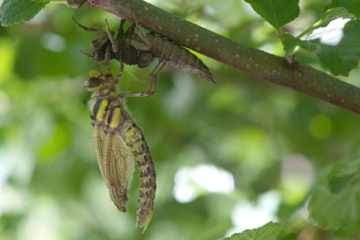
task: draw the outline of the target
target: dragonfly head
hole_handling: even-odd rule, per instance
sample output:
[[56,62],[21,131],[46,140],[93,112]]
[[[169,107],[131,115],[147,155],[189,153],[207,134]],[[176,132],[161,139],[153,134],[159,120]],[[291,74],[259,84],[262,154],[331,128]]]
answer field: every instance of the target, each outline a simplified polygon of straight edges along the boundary
[[104,73],[93,70],[89,72],[89,77],[85,82],[84,86],[88,91],[93,92],[112,89],[116,86],[117,82],[116,77],[115,79],[111,73]]

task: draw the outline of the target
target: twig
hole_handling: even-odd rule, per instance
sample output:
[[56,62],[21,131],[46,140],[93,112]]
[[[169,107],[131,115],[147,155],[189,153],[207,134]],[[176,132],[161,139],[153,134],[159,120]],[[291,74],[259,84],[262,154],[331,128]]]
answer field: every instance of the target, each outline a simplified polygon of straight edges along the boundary
[[360,113],[360,89],[352,85],[339,80],[327,74],[310,67],[301,65],[293,67],[283,58],[272,55],[259,50],[244,47],[222,36],[207,30],[160,9],[142,0],[87,0],[91,5],[112,13],[116,16],[134,21],[143,26],[156,32],[160,33],[179,44],[195,50],[222,63],[229,65],[250,76],[256,79],[269,81],[273,83],[291,88],[298,91],[344,108],[356,113]]

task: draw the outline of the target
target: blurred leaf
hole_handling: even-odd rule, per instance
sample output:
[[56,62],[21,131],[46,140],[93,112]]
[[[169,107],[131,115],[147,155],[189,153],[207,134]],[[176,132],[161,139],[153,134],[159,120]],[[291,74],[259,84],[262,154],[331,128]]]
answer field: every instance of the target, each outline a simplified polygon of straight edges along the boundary
[[[340,7],[328,10],[316,23],[296,38],[289,34],[282,34],[281,39],[286,53],[291,54],[297,46],[299,46],[313,52],[318,56],[323,67],[329,70],[334,74],[348,76],[349,72],[357,66],[360,58],[360,41],[357,40],[360,38],[360,21],[355,19],[353,15],[344,8]],[[307,40],[301,40],[299,39],[305,35],[307,35]],[[330,27],[329,27],[331,23],[335,25]],[[343,29],[340,28],[344,25]]]
[[[347,76],[351,70],[357,66],[360,56],[360,42],[356,40],[360,38],[360,22],[355,19],[354,15],[348,12],[345,8],[340,7],[331,9],[324,13],[318,21],[297,37],[295,37],[287,33],[283,33],[280,37],[286,53],[288,55],[292,54],[297,46],[301,47],[315,53],[320,59],[321,64],[327,69],[328,69],[334,74]],[[330,28],[329,25],[334,21],[340,21]],[[307,35],[308,40],[300,40],[305,35]],[[346,24],[342,30],[341,28],[341,24]]]
[[347,9],[340,7],[336,8],[333,8],[326,11],[321,17],[311,28],[312,30],[316,28],[327,26],[330,22],[338,18],[348,18],[353,19],[354,17],[354,15],[350,13]]
[[7,230],[5,229],[15,228],[18,221],[24,217],[25,216],[17,214],[11,213],[5,213],[1,216],[0,217],[0,233],[2,229],[3,230]]
[[257,229],[248,230],[244,231],[244,232],[233,235],[229,238],[226,238],[226,240],[278,240],[278,238],[282,230],[280,224],[274,223],[269,223]]
[[306,44],[302,45],[309,49],[315,51],[319,58],[321,63],[325,68],[330,70],[333,74],[338,75],[348,76],[349,72],[353,69],[357,67],[359,62],[360,56],[360,20],[355,20],[347,22],[343,30],[343,34],[342,38],[339,43],[335,44],[327,44],[320,39],[306,41]]
[[299,0],[288,0],[285,5],[283,0],[246,0],[252,7],[256,12],[264,18],[277,29],[288,23],[296,18],[299,14]]
[[358,179],[360,172],[360,161],[352,161],[347,163],[346,164],[346,165],[339,164],[339,166],[335,166],[329,174],[328,179],[329,189],[334,193],[339,193],[342,189],[346,188],[348,184],[354,183],[353,181]]
[[61,124],[57,126],[52,134],[41,147],[39,150],[39,160],[46,162],[45,161],[53,160],[57,155],[66,150],[71,141],[71,137],[69,133],[69,130],[65,124]]
[[341,192],[348,184],[350,184],[355,175],[356,174],[350,174],[352,175],[344,176],[333,176],[333,177],[329,179],[329,189],[331,192],[336,194]]
[[359,18],[360,16],[360,1],[358,0],[333,0],[333,1],[332,5],[336,7],[343,7],[347,9],[350,12],[357,15]]
[[7,79],[11,72],[13,67],[15,54],[15,44],[9,39],[1,39],[0,42],[0,50],[1,54],[0,63],[0,82],[3,80]]
[[309,210],[311,218],[318,224],[322,226],[323,228],[333,230],[340,230],[344,231],[358,229],[360,222],[360,173],[359,175],[360,167],[360,161],[352,162],[344,164],[339,164],[335,165],[326,178],[315,190],[309,204]]
[[43,0],[38,0],[34,1],[30,0],[4,0],[1,7],[0,12],[0,21],[2,26],[7,26],[22,22],[29,20],[37,14],[48,2],[49,1]]
[[258,195],[262,193],[264,193],[270,190],[275,188],[279,182],[281,170],[281,164],[278,160],[274,162],[270,163],[270,165],[265,167],[251,183],[250,182],[251,186],[250,188]]

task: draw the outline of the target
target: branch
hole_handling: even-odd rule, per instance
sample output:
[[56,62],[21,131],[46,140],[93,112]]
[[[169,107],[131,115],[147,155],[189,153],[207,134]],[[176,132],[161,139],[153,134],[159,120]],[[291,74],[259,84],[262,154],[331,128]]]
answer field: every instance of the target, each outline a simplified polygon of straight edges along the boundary
[[236,43],[231,40],[184,20],[172,14],[166,12],[142,0],[88,0],[91,5],[112,13],[118,17],[128,19],[156,32],[160,33],[179,44],[199,52],[218,61],[231,66],[248,75],[256,79],[269,81],[273,83],[291,88],[304,93],[308,95],[316,97],[328,102],[360,114],[360,89],[352,85],[339,80],[327,74],[310,67],[302,65],[293,67],[283,58],[269,54],[259,50],[244,47]]

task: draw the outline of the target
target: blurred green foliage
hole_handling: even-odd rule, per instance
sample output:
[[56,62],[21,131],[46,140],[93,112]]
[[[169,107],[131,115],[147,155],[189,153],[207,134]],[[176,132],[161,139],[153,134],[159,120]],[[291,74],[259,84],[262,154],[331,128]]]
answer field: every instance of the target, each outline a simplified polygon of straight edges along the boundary
[[[97,66],[79,51],[89,49],[93,34],[81,30],[71,21],[72,15],[88,26],[104,26],[104,19],[108,18],[114,26],[118,21],[106,13],[85,7],[75,10],[61,4],[51,3],[34,18],[25,24],[0,29],[0,240],[25,239],[147,239],[151,240],[218,239],[249,228],[259,227],[270,221],[277,221],[283,224],[268,224],[258,230],[244,232],[233,239],[272,239],[265,234],[285,232],[283,239],[317,240],[330,239],[353,240],[360,236],[359,158],[360,128],[357,115],[293,91],[250,79],[245,75],[204,57],[219,84],[213,85],[201,79],[177,72],[160,73],[160,85],[155,96],[147,98],[129,99],[127,103],[130,112],[144,130],[156,164],[158,186],[154,219],[144,236],[135,227],[137,182],[135,177],[130,194],[129,213],[119,213],[112,204],[98,170],[87,104],[90,95],[83,90],[82,84],[89,70]],[[261,49],[277,55],[285,54],[275,29],[258,16],[244,0],[216,1],[168,0],[152,2],[156,5],[224,35],[246,46]],[[353,5],[340,1],[309,0],[301,2],[301,16],[286,26],[292,35],[305,31],[321,17],[329,6],[345,7]],[[119,90],[137,90],[146,88],[147,78],[151,68],[141,70],[128,66]],[[300,49],[295,57],[301,62],[322,69],[314,54]],[[344,81],[358,85],[360,72],[357,67]],[[356,14],[359,10],[347,9]],[[359,31],[357,23],[355,33]]]

